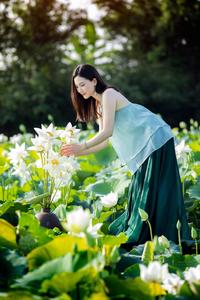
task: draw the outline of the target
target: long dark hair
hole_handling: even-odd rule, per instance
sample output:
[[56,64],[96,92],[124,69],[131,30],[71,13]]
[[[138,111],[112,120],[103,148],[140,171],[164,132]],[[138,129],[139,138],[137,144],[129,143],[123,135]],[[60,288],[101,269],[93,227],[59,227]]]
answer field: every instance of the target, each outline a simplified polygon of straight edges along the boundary
[[94,121],[98,118],[99,114],[97,109],[98,107],[97,103],[93,97],[88,98],[86,102],[84,98],[83,97],[77,90],[74,81],[74,77],[79,76],[85,78],[91,81],[95,78],[96,78],[97,82],[95,89],[97,93],[102,93],[109,87],[104,81],[98,72],[92,65],[86,64],[81,64],[77,66],[73,72],[71,82],[71,97],[72,103],[77,115],[77,120],[83,122],[87,122]]

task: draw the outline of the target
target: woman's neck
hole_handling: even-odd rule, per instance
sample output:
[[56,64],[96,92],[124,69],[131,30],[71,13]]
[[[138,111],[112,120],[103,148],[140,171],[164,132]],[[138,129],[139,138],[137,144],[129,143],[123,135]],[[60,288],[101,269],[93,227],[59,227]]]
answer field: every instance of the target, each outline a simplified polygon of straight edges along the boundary
[[100,93],[94,92],[94,93],[92,97],[96,100],[99,105],[102,105],[102,101],[103,95],[106,90],[107,88],[104,90],[104,93],[103,91],[100,95]]
[[92,97],[97,101],[97,103],[101,105],[102,103],[102,95],[104,94],[100,94],[95,92]]

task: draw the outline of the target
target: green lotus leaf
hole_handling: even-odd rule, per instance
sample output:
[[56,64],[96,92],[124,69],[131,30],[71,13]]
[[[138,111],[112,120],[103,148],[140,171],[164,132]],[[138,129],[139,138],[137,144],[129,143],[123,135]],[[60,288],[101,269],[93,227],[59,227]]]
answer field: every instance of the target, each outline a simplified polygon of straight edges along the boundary
[[121,232],[123,233],[120,233],[120,234],[116,236],[110,235],[105,236],[103,239],[103,244],[109,245],[112,246],[119,246],[124,243],[127,243],[125,242],[129,239],[128,238],[125,234],[126,233]]
[[16,238],[15,227],[13,226],[5,220],[4,219],[0,219],[0,244],[1,246],[10,247],[15,247],[17,246],[16,242]]
[[126,277],[130,277],[135,278],[140,276],[140,271],[139,264],[134,264],[125,269],[124,274]]
[[198,179],[196,183],[197,184],[195,184],[188,189],[187,192],[191,198],[194,198],[200,200],[200,177],[198,177]]
[[200,144],[197,140],[196,142],[192,141],[194,142],[189,143],[189,147],[194,151],[192,152],[200,152]]
[[61,236],[59,236],[55,238],[51,241],[42,246],[38,247],[34,249],[27,255],[28,265],[30,270],[32,270],[36,268],[45,262],[56,258],[64,255],[67,253],[73,253],[74,251],[74,246],[76,245],[77,250],[79,251],[88,249],[88,245],[86,239],[70,235],[64,234]]
[[41,287],[41,292],[47,293],[48,292],[52,292],[57,294],[70,292],[71,291],[75,289],[78,282],[85,276],[85,272],[82,270],[74,273],[72,272],[67,273],[65,272],[58,274],[54,275],[51,279],[43,281]]
[[100,196],[105,195],[111,192],[114,192],[118,194],[119,195],[124,193],[125,188],[129,185],[130,181],[130,179],[126,176],[121,174],[115,177],[113,176],[109,178],[101,179],[96,182],[93,184],[91,184],[86,187],[86,191],[91,191]]
[[109,163],[116,159],[117,157],[116,153],[111,145],[109,145],[109,146],[102,150],[94,154],[95,157],[98,163],[104,166],[107,166],[108,164]]
[[98,223],[104,223],[102,222],[106,221],[107,218],[113,214],[113,211],[108,211],[104,212],[101,212],[101,214],[99,218],[93,219],[93,225],[97,224]]
[[14,300],[12,299],[19,300],[42,300],[45,298],[35,295],[34,295],[31,293],[27,291],[23,291],[19,290],[20,291],[15,290],[17,291],[12,291],[8,293],[0,293],[0,300]]
[[[4,215],[2,214],[6,213],[7,210],[11,207],[15,205],[15,202],[14,201],[10,201],[8,200],[4,202],[5,203],[0,204],[0,215]],[[2,191],[0,186],[0,188],[0,196],[1,198],[1,193]]]
[[12,250],[5,247],[0,247],[0,267],[1,265],[0,272],[0,289],[4,289],[6,290],[9,286],[9,284],[14,281],[12,280],[23,275],[27,267],[25,257],[24,257],[18,254],[16,250]]
[[55,258],[54,260],[50,261],[47,262],[42,265],[33,271],[26,274],[21,278],[17,279],[16,282],[10,287],[17,288],[28,288],[40,285],[40,282],[46,279],[48,279],[52,277],[56,274],[58,274],[64,272],[72,272],[73,270],[73,264],[72,255],[71,253],[67,253],[64,257]]
[[178,270],[183,271],[188,267],[196,267],[199,263],[200,265],[200,255],[193,256],[189,255],[182,255],[179,253],[175,253],[168,257],[163,257],[164,260],[163,263],[168,263],[170,273],[171,272],[176,272],[178,268]]
[[124,280],[120,279],[115,275],[108,276],[110,277],[105,278],[106,285],[109,291],[109,296],[110,296],[114,299],[123,299],[144,300],[151,300],[155,299],[154,297],[150,296],[151,291],[148,283],[144,282],[139,278],[138,277],[134,279],[130,278]]
[[54,234],[52,230],[42,227],[39,222],[37,218],[33,215],[29,213],[18,212],[19,217],[19,221],[18,225],[19,231],[19,240],[18,242],[20,250],[21,251],[26,255],[29,252],[34,248],[38,247],[44,244],[45,244],[54,238]]

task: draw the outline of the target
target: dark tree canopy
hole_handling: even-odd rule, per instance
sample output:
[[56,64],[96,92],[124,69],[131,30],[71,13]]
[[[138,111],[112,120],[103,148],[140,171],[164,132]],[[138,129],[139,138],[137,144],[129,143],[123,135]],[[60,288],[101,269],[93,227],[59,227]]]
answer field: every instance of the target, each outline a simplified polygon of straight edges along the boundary
[[129,78],[126,89],[129,93],[129,97],[138,98],[151,108],[165,116],[172,125],[177,125],[177,121],[183,119],[187,120],[192,117],[199,120],[200,112],[200,40],[197,33],[200,32],[200,2],[196,0],[137,0],[131,1],[125,0],[121,1],[117,0],[94,0],[92,1],[107,12],[100,21],[101,26],[108,30],[110,40],[123,38],[122,47],[123,49],[116,65],[121,71],[121,65],[126,66],[124,69],[124,77]]
[[[0,82],[0,122],[1,130],[9,134],[17,132],[20,124],[24,123],[28,131],[44,122],[49,123],[48,115],[52,115],[57,125],[64,125],[69,121],[74,122],[75,118],[70,102],[70,79],[73,68],[80,63],[90,63],[96,65],[109,84],[116,85],[130,100],[143,104],[152,110],[162,115],[172,126],[176,126],[182,120],[187,121],[191,118],[200,120],[200,40],[198,36],[200,29],[200,1],[190,0],[92,0],[104,13],[100,20],[95,22],[88,19],[87,10],[70,10],[69,1],[47,0],[2,0],[0,4],[0,43],[1,55]],[[97,33],[99,28],[103,29],[103,36]]]

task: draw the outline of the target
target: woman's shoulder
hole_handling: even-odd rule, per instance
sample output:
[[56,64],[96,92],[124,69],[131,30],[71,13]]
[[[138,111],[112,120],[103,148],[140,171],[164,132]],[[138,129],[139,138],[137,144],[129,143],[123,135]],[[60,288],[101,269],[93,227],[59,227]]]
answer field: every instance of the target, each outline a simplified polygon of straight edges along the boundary
[[114,87],[108,87],[103,93],[103,97],[112,96],[117,96],[121,93],[114,88]]
[[131,103],[121,92],[112,87],[110,87],[106,89],[103,96],[103,101],[105,101],[109,100],[114,106],[115,104],[116,110],[118,110],[127,105]]

